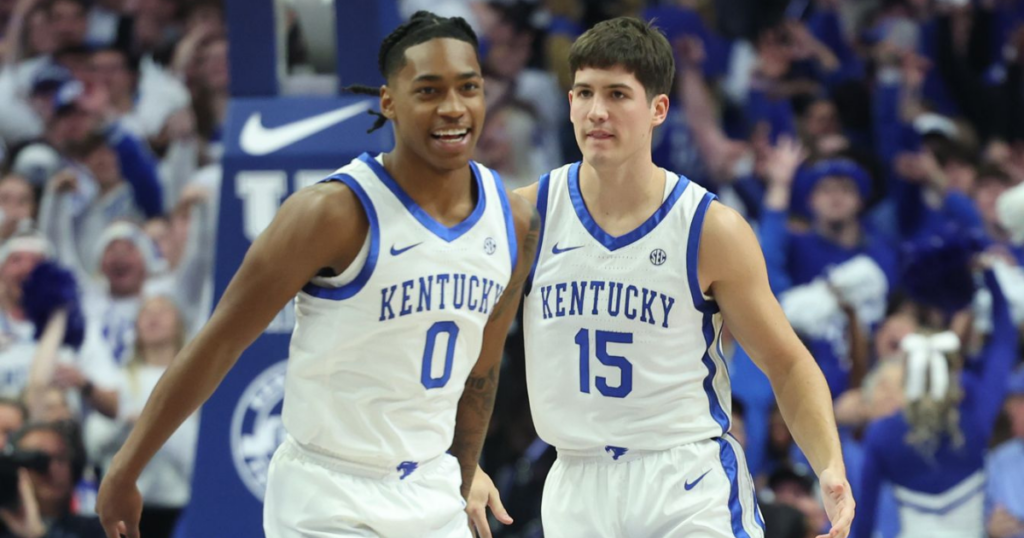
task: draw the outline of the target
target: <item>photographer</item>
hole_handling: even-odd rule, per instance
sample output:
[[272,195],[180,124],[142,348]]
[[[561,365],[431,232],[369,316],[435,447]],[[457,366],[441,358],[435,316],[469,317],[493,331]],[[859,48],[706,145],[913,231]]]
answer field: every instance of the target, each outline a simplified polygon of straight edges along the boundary
[[0,518],[4,527],[0,532],[0,538],[38,538],[59,536],[63,538],[104,538],[104,533],[97,519],[72,514],[73,490],[83,473],[85,458],[81,438],[76,425],[70,422],[32,423],[16,433],[11,441],[17,451],[35,451],[43,453],[49,458],[48,470],[44,472],[22,469],[18,471],[18,489],[19,507],[0,507]]

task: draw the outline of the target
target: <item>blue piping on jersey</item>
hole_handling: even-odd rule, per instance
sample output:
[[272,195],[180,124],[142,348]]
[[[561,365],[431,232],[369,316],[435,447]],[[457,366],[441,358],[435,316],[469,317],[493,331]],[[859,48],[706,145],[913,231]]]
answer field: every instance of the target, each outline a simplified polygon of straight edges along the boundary
[[368,256],[362,268],[354,280],[339,287],[323,287],[309,282],[303,287],[302,291],[312,296],[323,299],[336,300],[348,299],[358,293],[365,285],[373,273],[378,259],[380,230],[378,218],[374,207],[368,195],[358,182],[349,175],[339,174],[322,180],[321,183],[331,181],[338,181],[349,187],[357,197],[362,205],[368,219],[371,242]]
[[695,307],[698,311],[705,313],[713,313],[718,311],[717,303],[705,299],[699,280],[698,263],[698,256],[704,220],[711,202],[717,198],[713,193],[706,193],[698,205],[690,225],[687,243],[687,274],[690,291]]
[[703,317],[703,333],[708,346],[702,358],[702,362],[709,372],[702,384],[708,398],[710,411],[713,419],[722,429],[723,436],[730,430],[730,418],[722,406],[714,387],[714,380],[718,372],[718,367],[710,355],[714,342],[721,337],[722,324],[716,333],[714,326],[712,313],[705,313]]
[[611,251],[630,245],[650,233],[667,215],[690,183],[686,177],[680,175],[677,183],[669,195],[655,212],[640,226],[627,234],[616,237],[612,236],[603,230],[594,220],[582,196],[579,185],[579,174],[580,162],[571,165],[569,172],[568,188],[573,207],[581,223],[588,231],[592,237]]
[[532,266],[525,285],[525,295],[529,295],[531,290],[535,272],[543,249],[543,244],[549,194],[549,187],[550,173],[546,173],[540,179],[538,184],[537,209],[541,223],[536,252]]
[[718,372],[718,367],[710,355],[717,342],[720,342],[721,325],[716,335],[714,324],[714,316],[719,310],[716,302],[705,299],[698,279],[698,256],[703,225],[707,210],[710,204],[716,197],[708,192],[698,205],[691,223],[687,240],[686,270],[691,296],[696,310],[703,313],[702,331],[705,339],[706,347],[702,362],[709,372],[703,381],[703,387],[707,395],[712,418],[721,426],[723,436],[730,430],[730,418],[723,408],[714,387],[714,380]]
[[897,496],[896,501],[899,505],[915,511],[927,514],[943,516],[960,507],[967,502],[971,500],[984,491],[986,484],[982,483],[965,494],[961,497],[940,508],[929,508],[913,503],[900,500]]
[[474,211],[463,221],[451,227],[447,227],[439,223],[416,203],[389,174],[383,166],[367,153],[363,153],[358,159],[366,164],[385,185],[399,200],[416,220],[435,235],[447,242],[451,242],[468,232],[483,215],[486,205],[486,199],[485,190],[480,176],[480,172],[475,162],[470,161],[470,168],[477,185],[478,199]]
[[737,538],[751,538],[743,524],[743,508],[739,496],[739,467],[736,453],[732,446],[726,439],[720,437],[716,439],[720,446],[720,458],[722,465],[730,484],[729,503],[729,508],[731,515],[731,524],[734,536]]
[[491,173],[495,180],[495,185],[504,215],[506,224],[508,243],[510,249],[511,269],[514,275],[518,259],[518,250],[517,237],[515,229],[513,216],[507,194],[503,183],[498,172],[492,170]]

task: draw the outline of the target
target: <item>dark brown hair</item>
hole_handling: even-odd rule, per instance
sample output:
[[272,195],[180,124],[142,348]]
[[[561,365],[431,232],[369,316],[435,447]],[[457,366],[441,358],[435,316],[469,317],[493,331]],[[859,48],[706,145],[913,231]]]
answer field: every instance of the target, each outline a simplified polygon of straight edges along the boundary
[[569,55],[570,68],[573,73],[587,67],[602,69],[621,66],[634,75],[644,88],[649,102],[657,95],[671,93],[675,73],[675,64],[672,46],[659,29],[652,24],[630,17],[618,17],[597,24],[577,39],[571,47]]

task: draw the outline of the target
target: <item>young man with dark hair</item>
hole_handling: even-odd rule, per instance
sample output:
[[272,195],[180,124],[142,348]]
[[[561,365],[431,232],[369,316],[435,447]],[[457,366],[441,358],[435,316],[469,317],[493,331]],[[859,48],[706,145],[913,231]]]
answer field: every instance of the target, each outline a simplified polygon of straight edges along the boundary
[[[787,323],[770,289],[758,242],[746,222],[700,186],[652,164],[651,133],[667,116],[674,68],[672,47],[657,29],[636,19],[620,18],[599,23],[577,40],[569,55],[575,79],[569,95],[571,118],[584,161],[559,168],[518,192],[536,203],[543,222],[537,261],[526,289],[524,324],[528,384],[532,413],[540,437],[558,448],[558,459],[547,478],[541,511],[546,537],[687,536],[756,538],[763,535],[763,525],[741,448],[729,433],[731,389],[720,345],[723,322],[770,379],[787,423],[819,476],[835,538],[847,536],[854,507],[842,457],[828,388],[819,368]],[[481,476],[470,515],[480,514],[478,497],[488,498],[486,478]]]
[[485,114],[476,37],[464,20],[420,12],[383,41],[378,64],[387,84],[378,89],[382,120],[394,122],[395,150],[375,157],[364,154],[319,184],[293,194],[251,248],[208,323],[168,368],[102,484],[97,506],[109,538],[124,534],[136,538],[142,502],[135,484],[141,470],[170,434],[208,398],[242,352],[294,296],[298,313],[285,389],[283,421],[287,437],[270,464],[263,522],[268,538],[297,538],[301,536],[466,537],[470,533],[464,507],[493,406],[502,351],[535,251],[539,221],[533,208],[519,197],[507,196],[497,176],[470,160]]

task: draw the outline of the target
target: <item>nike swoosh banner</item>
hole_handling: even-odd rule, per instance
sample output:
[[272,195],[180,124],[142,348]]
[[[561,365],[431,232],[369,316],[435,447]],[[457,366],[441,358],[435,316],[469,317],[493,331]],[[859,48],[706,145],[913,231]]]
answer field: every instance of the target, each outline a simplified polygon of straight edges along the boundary
[[[346,96],[305,98],[293,97],[232,99],[224,132],[225,147],[216,250],[214,294],[218,301],[255,237],[270,223],[284,199],[304,185],[319,181],[363,152],[374,154],[391,149],[392,135],[389,127],[372,134],[365,133],[375,119],[364,112],[369,102],[376,106],[376,99]],[[293,304],[289,304],[243,355],[202,410],[200,432],[193,481],[192,500],[185,513],[177,537],[257,538],[262,536],[262,502],[269,460],[284,435],[281,416],[286,361],[294,317]],[[275,150],[258,156],[244,150],[240,142],[247,120],[259,116],[259,135],[275,137],[275,129],[304,124],[310,132],[290,135],[295,139]],[[334,113],[333,122],[314,131],[304,121],[340,110],[359,110],[354,114]],[[282,274],[290,270],[288,266],[277,268]]]

